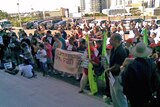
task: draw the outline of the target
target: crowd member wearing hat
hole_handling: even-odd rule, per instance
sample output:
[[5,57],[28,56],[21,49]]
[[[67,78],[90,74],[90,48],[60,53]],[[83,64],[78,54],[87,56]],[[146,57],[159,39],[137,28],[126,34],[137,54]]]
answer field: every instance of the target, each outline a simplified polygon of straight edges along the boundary
[[132,48],[131,52],[134,56],[135,58],[132,63],[129,64],[127,68],[126,68],[122,74],[122,79],[123,91],[125,95],[126,95],[130,102],[131,106],[132,107],[146,107],[144,104],[148,102],[152,97],[152,93],[154,89],[154,87],[153,87],[155,83],[154,82],[156,78],[155,76],[156,66],[153,60],[148,57],[149,56],[152,54],[152,49],[148,48],[144,43],[141,42],[136,45],[136,46]]
[[[97,57],[95,53],[96,49],[93,44],[93,42],[91,42],[90,45],[91,59],[88,59],[88,53],[87,55],[88,51],[88,47],[85,52],[85,54],[84,52],[85,58],[81,60],[83,60],[87,59],[89,61],[94,65],[98,65],[100,62],[99,58]],[[80,81],[80,88],[79,93],[83,93],[84,91],[84,89],[87,83],[88,77],[88,66],[87,64],[85,68],[83,68],[83,72],[82,77]]]
[[119,81],[120,73],[120,67],[124,61],[127,56],[126,50],[125,49],[122,43],[122,39],[121,35],[117,33],[113,33],[111,36],[110,43],[113,47],[111,51],[110,59],[109,64],[109,69],[108,67],[107,71],[109,75],[109,84],[111,96],[113,104],[114,107],[128,107],[128,105],[126,97],[123,93],[122,87]]

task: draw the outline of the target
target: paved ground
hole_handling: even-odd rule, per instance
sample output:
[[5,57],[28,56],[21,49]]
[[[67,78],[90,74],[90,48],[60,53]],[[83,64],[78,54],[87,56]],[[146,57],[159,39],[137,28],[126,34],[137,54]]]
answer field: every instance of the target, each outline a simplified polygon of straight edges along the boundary
[[90,96],[89,96],[86,94],[80,94],[77,92],[79,88],[80,87],[75,86],[55,78],[51,77],[43,77],[42,74],[38,73],[38,77],[36,78],[28,79],[23,77],[18,74],[16,76],[6,73],[1,70],[0,71],[0,107],[112,107],[107,105],[102,101],[103,100],[96,97]]

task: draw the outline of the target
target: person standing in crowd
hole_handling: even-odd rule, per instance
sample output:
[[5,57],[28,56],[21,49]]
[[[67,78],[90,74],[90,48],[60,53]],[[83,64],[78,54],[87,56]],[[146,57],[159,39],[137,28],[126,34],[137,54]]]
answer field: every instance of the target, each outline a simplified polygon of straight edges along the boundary
[[50,30],[49,29],[46,33],[46,34],[47,35],[42,37],[42,41],[44,41],[46,38],[48,40],[50,45],[53,46],[54,40],[53,36],[52,35]]
[[128,107],[128,103],[126,97],[123,93],[122,87],[119,81],[120,75],[120,67],[124,61],[127,56],[126,50],[124,48],[122,44],[122,39],[121,35],[117,33],[113,33],[111,36],[110,43],[113,47],[111,51],[110,59],[109,64],[109,69],[108,67],[107,71],[109,75],[109,84],[111,96],[113,104],[114,107]]
[[70,51],[76,51],[77,49],[77,47],[74,42],[75,42],[75,41],[74,37],[70,37],[69,39],[69,43],[67,47],[67,50]]
[[22,44],[23,42],[27,43],[27,44],[30,48],[31,44],[30,38],[29,40],[26,33],[24,33],[22,34],[23,38],[21,41]]
[[48,40],[46,39],[45,38],[44,43],[45,49],[47,53],[47,63],[48,69],[49,71],[53,71],[53,62],[52,57],[53,59],[52,52],[52,46],[50,45]]
[[123,91],[124,93],[127,97],[130,102],[131,106],[132,107],[146,107],[146,105],[144,105],[150,102],[148,101],[152,99],[152,94],[155,90],[155,84],[156,78],[155,73],[156,69],[156,65],[153,60],[148,57],[152,54],[152,50],[145,45],[145,44],[141,42],[136,45],[136,46],[132,48],[131,52],[134,56],[135,58],[132,63],[129,64],[127,68],[123,71],[122,75],[122,79]]
[[62,26],[61,25],[58,29],[58,30],[61,34],[63,39],[66,40],[67,38],[67,34]]
[[85,39],[81,38],[79,41],[79,44],[77,48],[77,52],[84,53],[86,48],[86,43]]
[[56,33],[56,36],[57,34],[60,41],[61,41],[62,45],[61,49],[66,50],[67,48],[65,39],[62,37],[61,33]]
[[19,65],[20,64],[20,60],[19,56],[21,51],[20,48],[21,50],[20,45],[20,43],[18,39],[16,34],[14,33],[13,32],[11,38],[8,48],[9,46],[9,48],[11,52],[12,60],[16,60],[16,64]]
[[60,34],[56,33],[54,36],[54,41],[55,41],[52,47],[52,52],[53,58],[53,62],[54,64],[54,60],[56,49],[58,48],[62,49],[62,42],[59,40],[60,36],[59,38]]
[[34,65],[34,62],[33,57],[31,51],[31,49],[29,47],[27,43],[23,42],[22,42],[21,46],[22,52],[22,56],[26,58],[28,58],[28,59],[30,62],[30,64]]
[[[81,62],[85,64],[84,66],[86,67],[83,68],[83,72],[82,77],[80,81],[80,88],[79,93],[83,93],[84,91],[84,89],[87,83],[88,77],[88,63],[86,63],[87,62],[89,61],[94,65],[98,65],[100,62],[99,58],[96,56],[95,52],[96,48],[94,46],[92,41],[90,44],[91,58],[92,59],[88,59],[88,53],[87,55],[88,47],[86,50],[84,54],[84,57],[81,59],[84,60]],[[84,61],[85,61],[85,63],[83,62]]]
[[48,76],[47,67],[47,53],[45,49],[44,44],[40,43],[39,46],[39,51],[38,52],[39,56],[39,60],[41,68],[42,73],[43,71],[43,75],[44,77],[47,73]]

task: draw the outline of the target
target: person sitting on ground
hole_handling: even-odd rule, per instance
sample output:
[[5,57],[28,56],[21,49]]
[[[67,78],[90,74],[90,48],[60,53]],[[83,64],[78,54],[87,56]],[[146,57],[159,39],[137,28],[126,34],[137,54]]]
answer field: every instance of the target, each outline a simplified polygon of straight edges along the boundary
[[18,73],[18,69],[16,69],[16,66],[14,62],[12,61],[10,56],[7,56],[6,59],[6,63],[5,61],[4,66],[5,70],[4,71],[10,74],[15,75]]
[[29,63],[31,62],[27,59],[24,59],[23,64],[21,65],[19,65],[19,71],[20,71],[22,76],[29,78],[32,78],[34,76],[33,73],[33,66]]

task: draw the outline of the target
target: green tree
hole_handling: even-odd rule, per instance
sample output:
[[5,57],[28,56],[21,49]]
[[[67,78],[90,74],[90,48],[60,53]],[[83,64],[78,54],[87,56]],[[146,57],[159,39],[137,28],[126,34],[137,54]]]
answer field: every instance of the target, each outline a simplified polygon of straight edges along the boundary
[[9,19],[10,21],[11,17],[7,12],[2,12],[4,11],[0,10],[0,19]]

